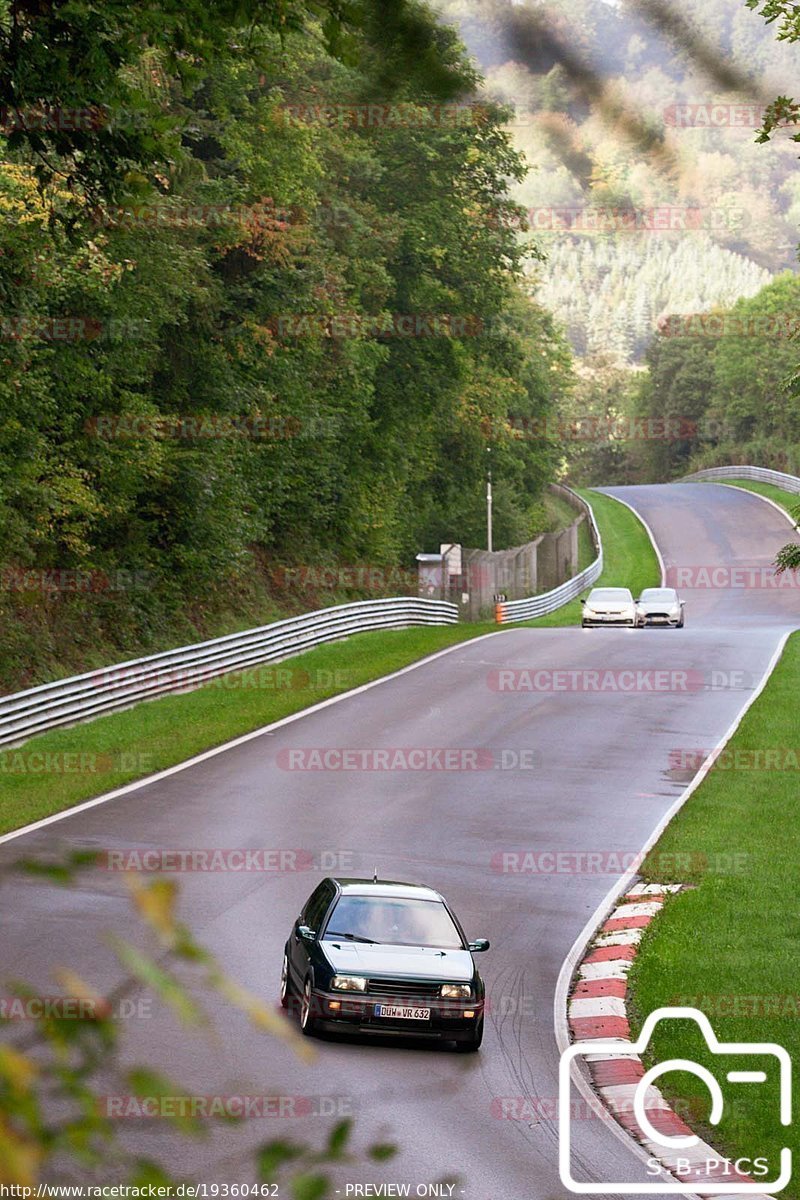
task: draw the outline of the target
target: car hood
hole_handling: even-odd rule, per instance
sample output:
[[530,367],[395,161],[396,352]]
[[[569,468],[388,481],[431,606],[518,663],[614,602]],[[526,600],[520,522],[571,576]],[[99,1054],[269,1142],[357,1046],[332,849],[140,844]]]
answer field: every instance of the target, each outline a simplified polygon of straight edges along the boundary
[[650,601],[646,602],[638,602],[639,609],[645,613],[659,613],[668,612],[678,607],[674,602],[666,601]]
[[474,965],[470,951],[464,950],[439,950],[421,947],[379,945],[326,941],[320,943],[323,952],[336,972],[364,975],[374,977],[447,980],[469,982],[473,977]]

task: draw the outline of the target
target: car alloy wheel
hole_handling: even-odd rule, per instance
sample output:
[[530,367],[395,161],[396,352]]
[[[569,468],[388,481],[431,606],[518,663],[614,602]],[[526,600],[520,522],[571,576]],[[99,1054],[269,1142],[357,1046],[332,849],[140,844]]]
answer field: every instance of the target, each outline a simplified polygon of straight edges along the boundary
[[291,993],[291,983],[289,974],[288,959],[284,953],[281,971],[280,982],[280,1003],[283,1008],[288,1008],[290,1003]]
[[311,982],[310,976],[305,979],[301,1001],[300,1016],[300,1024],[302,1033],[306,1036],[312,1036],[316,1033],[317,1023],[312,1011],[313,1005]]

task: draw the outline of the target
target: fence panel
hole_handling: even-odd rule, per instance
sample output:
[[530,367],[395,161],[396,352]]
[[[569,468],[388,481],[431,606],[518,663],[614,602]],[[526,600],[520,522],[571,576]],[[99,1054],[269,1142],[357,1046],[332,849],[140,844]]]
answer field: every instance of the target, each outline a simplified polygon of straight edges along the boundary
[[603,551],[601,538],[591,506],[570,489],[564,488],[584,508],[589,521],[592,539],[597,552],[597,557],[587,568],[558,587],[547,592],[525,599],[497,604],[496,619],[501,624],[530,619],[552,612],[563,605],[575,599],[587,588],[596,582],[603,570]]

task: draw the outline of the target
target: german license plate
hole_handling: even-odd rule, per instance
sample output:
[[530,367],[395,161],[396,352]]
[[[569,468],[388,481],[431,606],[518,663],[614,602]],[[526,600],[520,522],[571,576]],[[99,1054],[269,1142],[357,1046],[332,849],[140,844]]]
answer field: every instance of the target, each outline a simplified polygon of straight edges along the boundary
[[375,1017],[387,1019],[414,1020],[429,1020],[431,1013],[430,1008],[391,1005],[380,1004],[375,1006],[374,1011]]

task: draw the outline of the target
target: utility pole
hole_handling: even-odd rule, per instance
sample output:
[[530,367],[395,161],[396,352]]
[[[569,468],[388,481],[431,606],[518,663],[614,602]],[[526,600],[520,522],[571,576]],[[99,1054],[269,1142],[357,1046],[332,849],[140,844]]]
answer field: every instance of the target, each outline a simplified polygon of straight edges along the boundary
[[486,496],[487,504],[487,548],[490,553],[493,549],[492,506],[492,477],[491,454],[491,446],[487,445],[487,452],[488,457],[487,486]]

